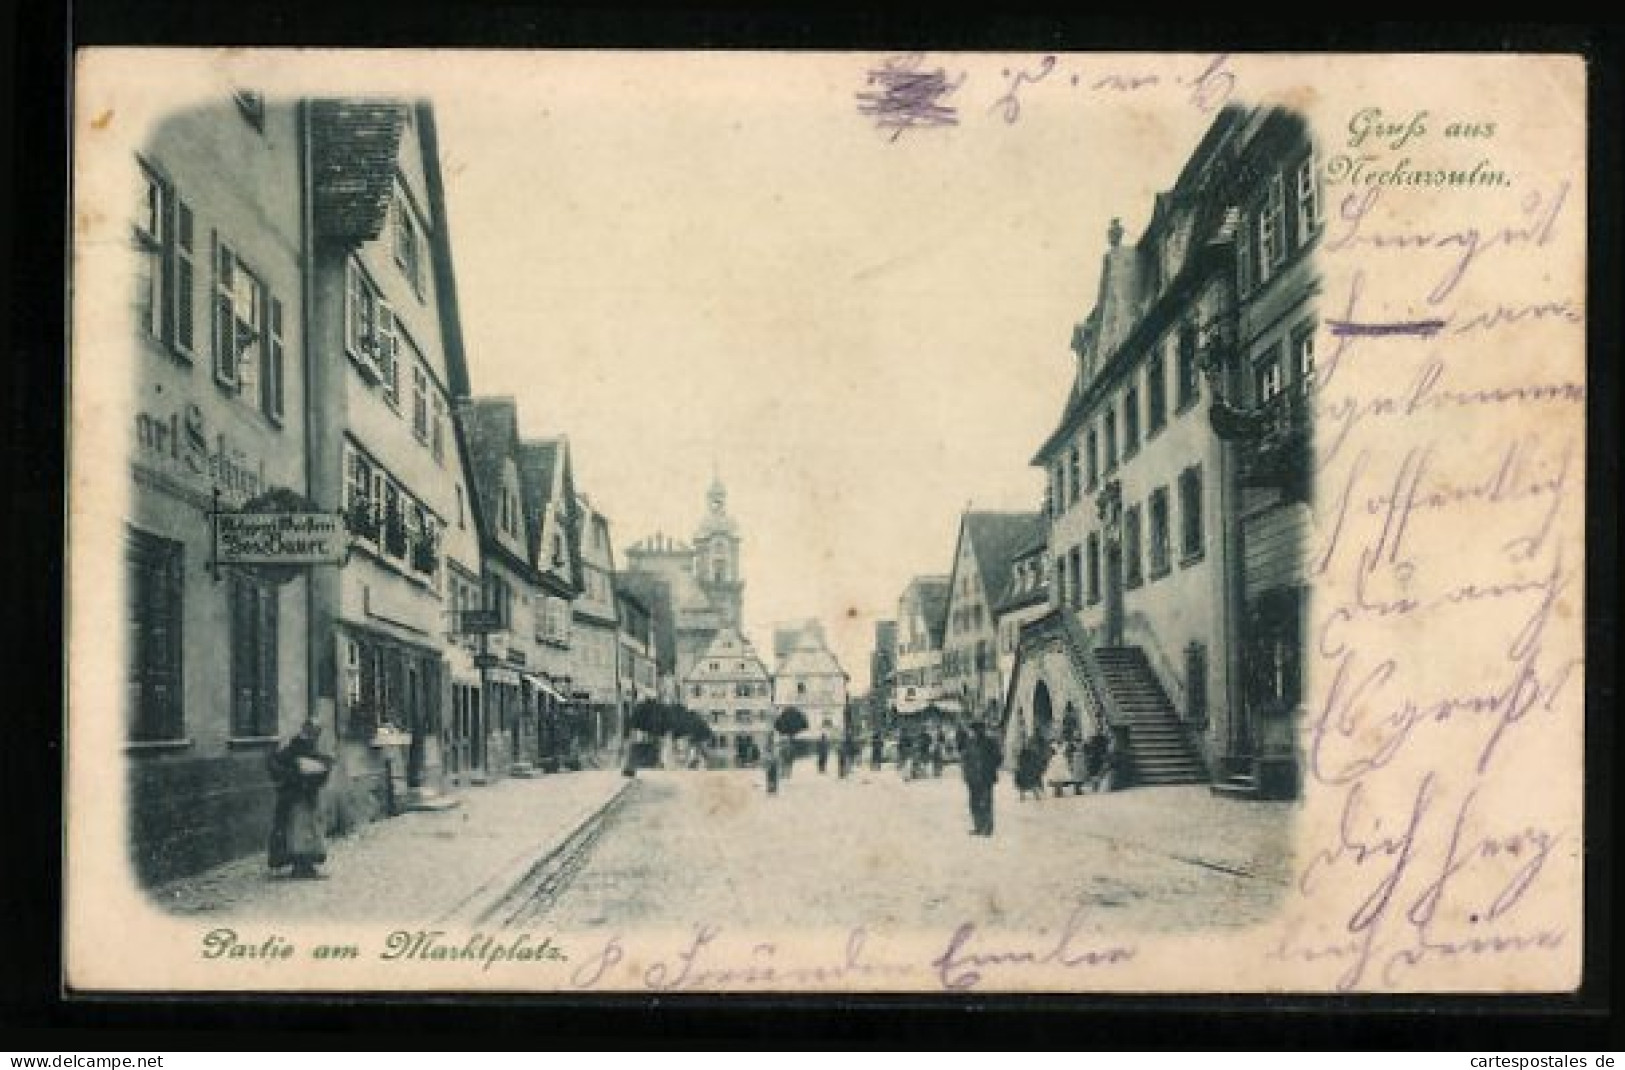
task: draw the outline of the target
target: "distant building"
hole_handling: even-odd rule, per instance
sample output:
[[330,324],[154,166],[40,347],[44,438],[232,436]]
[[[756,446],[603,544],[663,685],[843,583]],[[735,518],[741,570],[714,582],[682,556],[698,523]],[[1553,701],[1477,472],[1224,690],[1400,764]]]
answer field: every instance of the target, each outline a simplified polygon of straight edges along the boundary
[[585,698],[594,749],[610,746],[620,738],[622,732],[619,665],[620,639],[614,585],[614,559],[608,518],[595,509],[586,495],[577,495],[577,514],[581,519],[581,593],[572,604],[573,633],[572,690]]
[[771,675],[749,641],[732,627],[721,630],[697,659],[682,684],[682,702],[706,719],[712,730],[710,750],[713,764],[745,765],[766,753],[772,741],[774,713]]
[[657,649],[654,616],[644,601],[616,577],[614,592],[617,610],[617,664],[619,711],[618,723],[623,739],[630,714],[639,702],[660,700],[656,654]]
[[967,511],[961,517],[951,576],[942,657],[942,697],[938,703],[951,711],[968,714],[979,720],[998,723],[1003,697],[1002,678],[998,661],[998,638],[994,605],[1007,587],[1012,558],[1042,531],[1042,519],[1039,513]]
[[999,678],[1001,683],[1000,709],[1007,702],[1023,626],[1049,613],[1049,580],[1050,564],[1047,543],[1047,530],[1043,524],[1035,524],[1028,540],[1012,554],[1005,583],[992,608],[997,633]]
[[808,729],[804,739],[817,739],[821,734],[837,740],[846,732],[845,716],[849,678],[823,640],[821,627],[800,629],[795,645],[777,658],[773,674],[773,704],[779,712],[792,708],[798,709],[807,717]]
[[918,576],[909,583],[899,598],[897,620],[898,636],[897,659],[892,698],[893,712],[902,719],[928,711],[939,712],[942,696],[941,663],[949,594],[949,576]]
[[802,646],[804,642],[809,641],[818,647],[828,646],[822,622],[813,617],[797,621],[782,622],[774,626],[773,656],[776,662]]
[[726,509],[726,488],[718,481],[713,482],[707,496],[707,510],[691,543],[657,534],[629,547],[624,554],[629,573],[658,576],[668,587],[673,618],[676,680],[683,681],[718,635],[727,629],[741,628],[743,583],[739,567],[740,536],[735,522]]
[[895,620],[881,620],[875,622],[873,647],[870,654],[870,687],[864,712],[866,720],[863,730],[868,733],[888,728],[893,704],[892,700],[897,656],[897,624]]

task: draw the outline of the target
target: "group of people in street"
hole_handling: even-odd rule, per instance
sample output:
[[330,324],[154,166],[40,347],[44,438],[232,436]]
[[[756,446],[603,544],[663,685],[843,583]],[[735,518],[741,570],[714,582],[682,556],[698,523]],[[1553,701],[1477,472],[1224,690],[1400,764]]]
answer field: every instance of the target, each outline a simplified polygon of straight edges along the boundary
[[1075,792],[1110,790],[1112,775],[1111,746],[1104,732],[1098,732],[1082,743],[1073,735],[1053,742],[1041,735],[1033,735],[1024,740],[1016,755],[1015,782],[1019,798],[1025,800],[1029,795],[1039,801],[1043,801],[1046,784],[1055,789],[1058,795],[1063,786],[1072,786]]

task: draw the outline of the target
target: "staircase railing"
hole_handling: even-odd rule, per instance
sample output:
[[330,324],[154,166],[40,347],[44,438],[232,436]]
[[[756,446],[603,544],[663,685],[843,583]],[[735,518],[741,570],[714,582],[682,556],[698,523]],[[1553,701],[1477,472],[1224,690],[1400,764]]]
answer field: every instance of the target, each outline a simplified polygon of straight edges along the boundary
[[1105,675],[1096,653],[1094,644],[1088,633],[1072,614],[1063,611],[1060,616],[1062,633],[1084,684],[1107,726],[1114,729],[1127,727],[1130,719],[1105,684]]

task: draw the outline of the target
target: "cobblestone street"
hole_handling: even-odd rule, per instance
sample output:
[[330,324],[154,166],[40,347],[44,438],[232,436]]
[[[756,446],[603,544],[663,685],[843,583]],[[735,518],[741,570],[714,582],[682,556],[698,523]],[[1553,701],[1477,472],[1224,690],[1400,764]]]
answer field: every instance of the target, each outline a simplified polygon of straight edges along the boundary
[[921,927],[966,920],[1016,926],[1085,908],[1091,930],[1130,931],[1248,926],[1269,917],[1286,888],[1293,810],[1290,805],[1234,801],[1212,796],[1205,787],[1146,788],[1122,793],[1019,802],[1006,777],[997,790],[997,828],[991,840],[970,836],[964,785],[952,767],[939,779],[904,782],[894,769],[863,770],[844,782],[805,763],[769,797],[760,776],[742,772],[648,773],[547,920],[562,932],[614,925],[682,927],[701,915],[759,928],[803,925]]
[[964,786],[951,766],[941,778],[905,782],[894,769],[863,770],[844,781],[805,762],[769,797],[753,771],[646,771],[631,782],[610,771],[505,781],[466,791],[457,809],[401,815],[331,841],[326,879],[306,882],[268,875],[261,856],[251,856],[160,888],[155,895],[169,911],[244,919],[326,919],[467,925],[539,924],[560,932],[589,932],[607,927],[684,928],[700,917],[724,918],[746,927],[857,926],[907,929],[969,921],[1018,927],[1083,909],[1088,931],[1113,933],[1245,927],[1269,918],[1284,889],[1291,860],[1292,806],[1220,799],[1201,787],[1146,788],[1112,794],[1019,801],[1005,779],[997,791],[997,834],[989,840],[969,835]]

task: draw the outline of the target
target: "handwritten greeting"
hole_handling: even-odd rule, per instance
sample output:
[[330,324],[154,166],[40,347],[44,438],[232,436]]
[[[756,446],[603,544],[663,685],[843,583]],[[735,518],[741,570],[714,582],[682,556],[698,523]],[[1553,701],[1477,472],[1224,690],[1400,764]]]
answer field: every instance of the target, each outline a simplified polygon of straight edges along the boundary
[[[1578,859],[1579,830],[1528,806],[1533,782],[1574,791],[1573,770],[1532,766],[1524,755],[1552,753],[1554,734],[1573,732],[1583,664],[1576,634],[1583,564],[1579,530],[1586,389],[1578,361],[1553,357],[1581,352],[1584,312],[1573,261],[1579,227],[1567,178],[1523,181],[1484,157],[1467,166],[1450,150],[1506,133],[1491,117],[1451,119],[1424,108],[1395,114],[1373,107],[1354,112],[1323,173],[1337,197],[1319,249],[1329,286],[1322,296],[1324,353],[1317,366],[1318,537],[1310,560],[1316,598],[1306,646],[1315,697],[1302,731],[1311,791],[1332,803],[1336,816],[1303,845],[1296,884],[1303,908],[1270,949],[1269,958],[1321,972],[1339,989],[1403,989],[1481,966],[1571,951],[1578,934],[1536,907],[1555,870]],[[1452,193],[1419,216],[1409,190],[1426,187]]]

